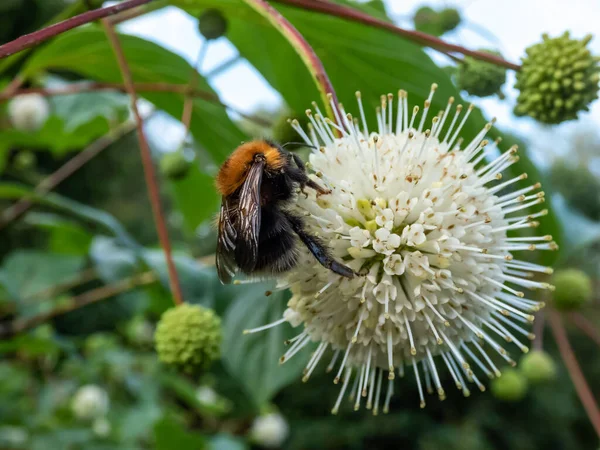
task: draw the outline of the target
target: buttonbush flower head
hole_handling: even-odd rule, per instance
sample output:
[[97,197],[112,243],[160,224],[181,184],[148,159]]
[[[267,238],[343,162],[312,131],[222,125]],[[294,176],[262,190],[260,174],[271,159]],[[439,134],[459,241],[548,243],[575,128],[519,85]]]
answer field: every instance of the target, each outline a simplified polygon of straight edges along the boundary
[[526,183],[526,174],[503,178],[502,173],[517,161],[515,146],[495,158],[496,144],[490,146],[485,136],[493,124],[489,122],[471,141],[463,142],[459,135],[473,108],[453,107],[454,99],[450,98],[444,110],[430,119],[431,102],[437,85],[433,87],[420,115],[418,105],[409,110],[407,92],[384,96],[370,127],[358,92],[358,121],[338,105],[336,125],[318,111],[307,111],[311,124],[306,131],[291,123],[314,149],[309,164],[319,181],[331,189],[331,195],[299,194],[295,207],[313,234],[320,236],[335,257],[360,274],[352,279],[343,278],[322,267],[308,252],[301,253],[299,264],[280,281],[279,288],[289,288],[293,294],[283,318],[271,325],[287,322],[300,330],[281,359],[283,363],[312,342],[318,343],[304,373],[305,382],[330,350],[333,354],[327,368],[334,371],[334,381],[342,386],[332,412],[336,413],[346,392],[354,399],[356,410],[364,403],[376,413],[388,410],[395,377],[409,372],[416,378],[421,407],[425,407],[424,389],[446,398],[439,372],[448,371],[458,389],[470,396],[470,383],[485,391],[480,375],[493,378],[501,373],[489,355],[497,355],[510,364],[516,364],[505,345],[527,353],[526,339],[534,337],[526,328],[542,304],[528,297],[523,289],[551,289],[549,284],[532,279],[533,273],[551,273],[551,269],[520,259],[521,252],[557,249],[550,236],[506,237],[509,231],[535,228],[547,211],[531,212],[545,200],[539,184]]
[[250,438],[256,443],[267,448],[277,448],[281,446],[286,439],[289,433],[289,426],[285,418],[280,413],[269,413],[260,416],[255,419],[250,430]]
[[[488,62],[477,60],[467,55],[458,66],[456,77],[457,84],[459,88],[468,92],[469,94],[481,97],[485,97],[500,93],[500,90],[506,79],[506,69]],[[502,56],[499,52],[482,49],[480,51],[498,56]]]
[[73,398],[71,406],[76,417],[83,420],[93,419],[104,416],[109,411],[109,398],[107,393],[102,387],[95,385],[85,385],[78,389]]
[[200,32],[206,40],[211,40],[217,39],[222,36],[227,32],[228,25],[227,20],[218,9],[207,9],[200,15],[198,24]]
[[521,371],[528,381],[534,384],[543,383],[552,380],[556,377],[556,366],[551,356],[542,350],[535,350],[524,356],[520,362],[520,367]]
[[566,269],[558,271],[552,279],[556,289],[552,296],[553,306],[560,310],[564,311],[575,310],[582,307],[591,300],[593,293],[592,283],[588,275],[583,271],[576,269]]
[[527,393],[528,386],[526,377],[518,371],[514,369],[507,369],[502,371],[502,376],[495,379],[492,383],[492,392],[494,396],[500,400],[508,402],[517,402],[523,399]]
[[185,372],[193,372],[199,369],[205,369],[220,356],[220,347],[222,336],[221,323],[219,318],[212,310],[196,305],[184,304],[168,310],[163,314],[157,326],[155,334],[156,349],[160,360],[166,364],[178,367]]
[[46,98],[39,94],[29,94],[15,97],[9,104],[8,109],[9,118],[14,127],[20,131],[29,132],[34,132],[39,130],[46,122],[50,114],[50,107]]
[[543,41],[528,48],[522,62],[522,67],[516,74],[517,81],[515,87],[520,91],[515,109],[516,115],[528,115],[543,123],[556,124],[564,121],[576,119],[579,112],[588,110],[588,105],[598,97],[600,73],[599,58],[592,55],[587,45],[592,39],[591,34],[580,40],[571,38],[567,31],[561,36],[552,39],[544,33]]

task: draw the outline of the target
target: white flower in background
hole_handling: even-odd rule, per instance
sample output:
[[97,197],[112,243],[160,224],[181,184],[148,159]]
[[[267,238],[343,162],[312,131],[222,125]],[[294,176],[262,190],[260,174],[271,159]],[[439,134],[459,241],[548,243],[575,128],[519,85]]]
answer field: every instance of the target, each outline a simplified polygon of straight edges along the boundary
[[26,132],[33,132],[39,130],[46,122],[50,114],[50,107],[46,98],[39,94],[29,94],[14,97],[9,104],[8,109],[9,117],[11,122],[16,129]]
[[110,422],[104,417],[97,417],[92,424],[92,429],[95,435],[102,438],[108,437],[110,435],[112,428]]
[[78,389],[73,398],[71,406],[73,411],[77,418],[84,420],[92,419],[104,416],[108,412],[109,406],[109,398],[107,392],[102,388],[96,385],[84,385]]
[[280,447],[286,439],[289,433],[289,425],[283,416],[277,413],[270,413],[256,418],[253,423],[250,432],[251,439],[256,443],[264,447],[271,448]]
[[332,412],[336,413],[352,380],[349,394],[358,410],[362,401],[377,414],[381,407],[387,413],[394,386],[395,371],[403,377],[407,364],[416,378],[421,406],[425,406],[423,387],[445,399],[438,371],[446,369],[465,396],[470,394],[468,383],[475,383],[481,391],[486,390],[474,370],[475,366],[491,379],[500,372],[489,356],[496,353],[511,365],[515,362],[499,342],[510,342],[525,353],[528,349],[519,336],[533,337],[526,327],[533,319],[531,313],[544,305],[528,298],[522,289],[550,289],[550,284],[534,281],[538,274],[551,273],[551,269],[519,259],[520,252],[557,249],[551,237],[507,237],[508,231],[537,227],[536,219],[548,212],[529,213],[530,208],[545,201],[539,184],[521,186],[527,174],[502,179],[502,173],[517,160],[516,146],[494,158],[497,148],[484,139],[493,123],[489,123],[469,143],[458,137],[473,107],[452,109],[454,99],[428,123],[428,115],[435,84],[420,116],[416,105],[410,113],[406,91],[399,91],[397,111],[393,118],[393,95],[384,96],[376,114],[377,132],[369,132],[359,93],[357,95],[361,121],[351,118],[339,104],[338,127],[319,112],[306,111],[311,122],[307,133],[293,120],[292,125],[314,149],[309,164],[322,184],[332,190],[331,194],[317,197],[314,192],[298,196],[296,211],[304,215],[307,228],[326,243],[334,256],[360,274],[352,279],[343,278],[324,268],[305,250],[298,265],[280,281],[280,289],[290,288],[293,294],[283,319],[270,325],[288,321],[293,326],[304,325],[280,361],[284,362],[312,341],[319,343],[305,369],[304,382],[311,375],[327,350],[334,351],[327,370],[336,369],[335,383],[342,381],[341,391]]
[[196,391],[196,399],[201,403],[207,405],[212,405],[216,404],[219,398],[217,393],[211,388],[207,386],[200,386]]

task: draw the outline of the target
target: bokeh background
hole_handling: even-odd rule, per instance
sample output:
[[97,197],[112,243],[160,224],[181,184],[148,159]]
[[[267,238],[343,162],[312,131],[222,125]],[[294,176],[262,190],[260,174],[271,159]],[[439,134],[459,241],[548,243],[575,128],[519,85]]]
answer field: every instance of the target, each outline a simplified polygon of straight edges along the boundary
[[[190,377],[159,364],[152,339],[157,320],[172,304],[162,252],[158,244],[127,96],[116,89],[32,98],[19,106],[0,95],[0,324],[28,323],[48,313],[56,316],[0,340],[0,449],[241,449],[266,447],[292,449],[382,449],[386,447],[424,450],[519,449],[597,449],[599,442],[549,332],[540,317],[537,342],[555,361],[555,374],[543,383],[516,382],[511,395],[473,392],[469,399],[450,389],[444,403],[432,398],[421,411],[412,378],[399,380],[390,413],[373,417],[369,410],[353,411],[349,402],[336,417],[329,413],[339,388],[319,369],[307,384],[299,381],[307,353],[280,367],[277,361],[292,330],[286,326],[246,337],[241,331],[279,318],[289,294],[263,295],[272,285],[221,286],[213,268],[216,239],[213,221],[219,202],[212,180],[220,162],[243,140],[266,135],[284,142],[298,140],[284,119],[300,115],[318,95],[309,75],[289,45],[242,1],[175,0],[156,2],[139,17],[122,16],[118,28],[136,82],[188,85],[194,65],[200,74],[194,77],[204,95],[194,99],[189,136],[180,119],[185,97],[179,92],[140,92],[140,104],[160,183],[161,195],[186,301],[213,309],[222,318],[222,357],[208,370]],[[599,328],[600,205],[600,102],[596,102],[576,120],[550,127],[512,114],[517,95],[511,70],[499,96],[474,97],[456,87],[456,60],[389,33],[289,6],[276,5],[314,46],[346,106],[359,88],[369,105],[377,105],[380,94],[407,88],[414,103],[422,103],[433,81],[440,83],[436,101],[442,106],[450,94],[474,102],[481,111],[474,114],[466,134],[475,132],[491,117],[498,117],[496,135],[504,137],[503,148],[519,142],[522,156],[517,169],[543,182],[550,211],[539,234],[553,234],[561,249],[539,263],[583,270],[594,281],[594,296],[584,310],[588,334],[564,315],[573,349],[596,398],[600,396]],[[415,12],[426,4],[434,9],[457,8],[461,22],[441,38],[469,48],[494,49],[514,63],[546,32],[554,36],[568,30],[578,39],[598,29],[600,4],[592,0],[562,1],[374,1],[366,2],[338,1],[413,30]],[[0,91],[17,76],[27,77],[22,89],[63,90],[83,80],[120,84],[120,73],[101,27],[91,24],[52,40],[34,50],[0,61]],[[34,0],[0,0],[0,44],[50,23],[101,5],[102,1]],[[68,161],[84,152],[96,154],[48,194],[32,195],[33,189]],[[225,35],[209,42],[198,31],[198,16],[212,7],[219,7],[228,24]],[[589,43],[593,53],[600,54],[599,38]],[[92,294],[103,298],[81,308]]]

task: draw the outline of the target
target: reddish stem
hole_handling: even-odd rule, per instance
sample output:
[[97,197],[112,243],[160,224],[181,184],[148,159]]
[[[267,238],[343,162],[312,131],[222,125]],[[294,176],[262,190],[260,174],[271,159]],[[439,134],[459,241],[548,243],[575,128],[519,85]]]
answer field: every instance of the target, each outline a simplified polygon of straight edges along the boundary
[[569,318],[572,322],[578,328],[599,346],[600,346],[600,333],[593,324],[580,313],[570,313]]
[[569,374],[590,421],[599,437],[600,437],[600,411],[596,402],[578,363],[570,343],[560,315],[555,311],[548,311],[550,325],[563,360],[568,370]]
[[470,56],[476,59],[488,62],[517,71],[520,70],[520,66],[516,64],[509,62],[500,57],[488,53],[470,50],[464,47],[457,45],[448,43],[436,37],[417,31],[404,29],[385,21],[371,16],[355,9],[333,3],[327,0],[273,0],[279,3],[295,6],[303,9],[315,11],[365,24],[373,27],[385,29],[393,33],[404,37],[423,45],[442,51],[459,53]]
[[264,0],[245,0],[246,3],[270,22],[288,41],[302,59],[313,78],[321,95],[324,106],[330,118],[333,122],[337,122],[335,115],[331,106],[330,97],[333,101],[334,108],[337,110],[338,100],[330,80],[321,61],[306,39],[302,35],[290,22],[268,3]]
[[183,303],[183,296],[177,272],[172,256],[171,247],[167,229],[160,201],[160,196],[157,179],[152,159],[150,149],[143,128],[143,121],[140,115],[137,105],[137,96],[133,82],[131,72],[129,67],[118,37],[112,26],[105,18],[102,23],[117,59],[123,78],[125,86],[131,100],[131,106],[135,119],[146,183],[155,223],[161,246],[164,252],[169,274],[169,280],[172,293],[174,298],[174,302],[178,305]]
[[12,41],[0,46],[0,59],[34,46],[55,36],[77,27],[115,14],[150,2],[154,0],[128,0],[112,6],[89,11],[53,25],[49,26],[37,31],[20,37]]

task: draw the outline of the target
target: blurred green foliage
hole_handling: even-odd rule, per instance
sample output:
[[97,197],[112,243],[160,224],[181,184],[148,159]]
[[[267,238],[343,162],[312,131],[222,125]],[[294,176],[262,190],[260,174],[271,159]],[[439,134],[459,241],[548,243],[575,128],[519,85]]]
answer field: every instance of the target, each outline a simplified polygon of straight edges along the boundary
[[[192,143],[185,143],[187,170],[161,173],[161,190],[185,301],[213,309],[223,322],[222,358],[200,375],[183,375],[160,364],[153,348],[154,329],[161,314],[172,306],[166,265],[157,241],[144,185],[138,146],[128,113],[126,96],[113,90],[51,97],[49,118],[38,133],[19,132],[11,125],[5,105],[0,106],[0,206],[2,210],[20,198],[32,201],[34,210],[0,230],[0,330],[17,318],[27,319],[59,307],[74,309],[20,335],[0,338],[0,449],[80,449],[239,450],[260,446],[247,438],[255,417],[277,409],[289,423],[290,435],[281,446],[288,449],[382,449],[387,448],[480,450],[594,449],[598,442],[562,365],[557,362],[556,377],[510,397],[517,402],[500,402],[489,393],[472,392],[470,399],[449,388],[444,403],[430,396],[426,410],[419,409],[413,377],[398,382],[390,414],[374,417],[367,411],[352,412],[348,403],[337,417],[329,413],[339,389],[320,366],[306,385],[299,382],[310,348],[281,366],[278,361],[286,348],[283,342],[297,334],[289,325],[244,336],[242,331],[279,319],[290,296],[285,291],[266,296],[273,283],[222,287],[211,264],[216,241],[213,220],[220,200],[212,185],[215,169],[241,141],[253,136],[271,136],[283,141],[299,141],[285,119],[305,120],[302,112],[320,97],[307,70],[293,48],[267,22],[239,0],[171,0],[171,4],[197,17],[208,8],[218,7],[227,20],[226,38],[283,98],[286,104],[278,111],[254,112],[274,124],[268,128],[248,120],[232,120],[222,105],[195,97],[191,125]],[[348,111],[354,111],[356,89],[370,108],[379,105],[379,94],[407,89],[411,104],[423,104],[434,81],[439,86],[431,108],[442,111],[451,95],[460,102],[459,87],[418,45],[378,29],[290,7],[277,5],[315,48]],[[28,86],[51,88],[84,81],[120,82],[121,77],[111,49],[100,26],[91,25],[67,33],[38,48],[6,71],[0,63],[0,86],[4,87],[17,71],[27,77]],[[150,40],[120,35],[135,82],[188,84],[193,68],[182,57]],[[42,25],[74,5],[62,0],[4,0],[0,2],[0,42],[11,40]],[[557,162],[550,172],[551,185],[573,208],[598,221],[598,178],[586,162],[575,167]],[[34,186],[103,135],[110,140],[108,147],[48,195],[35,194]],[[110,403],[105,414],[92,420],[79,417],[73,404],[80,387],[93,384],[107,394]],[[600,274],[600,245],[597,240],[575,249],[563,246],[559,255],[564,265],[584,264],[595,280]],[[139,92],[156,112],[179,120],[185,99],[180,92]],[[573,345],[589,380],[600,380],[600,364],[594,344],[573,332]],[[113,289],[125,280],[132,285],[83,308],[72,308],[81,294]],[[550,207],[550,215],[542,220],[540,234],[552,234],[561,245],[561,219]],[[543,176],[524,151],[512,175],[527,172],[535,182]],[[357,3],[338,0],[389,21],[382,1]],[[464,131],[468,140],[483,128],[487,120],[475,109]],[[592,302],[583,312],[598,325],[597,303]],[[439,34],[458,26],[457,16],[447,12],[447,25]],[[544,345],[551,358],[559,359],[547,332]],[[198,75],[198,88],[214,94],[207,79]],[[506,133],[502,149],[518,141]],[[152,282],[139,284],[140,274],[152,276]],[[165,156],[153,145],[156,163]],[[446,373],[442,382],[450,387],[454,384]],[[591,383],[596,396],[600,395],[598,384]],[[181,150],[181,142],[168,150]]]

